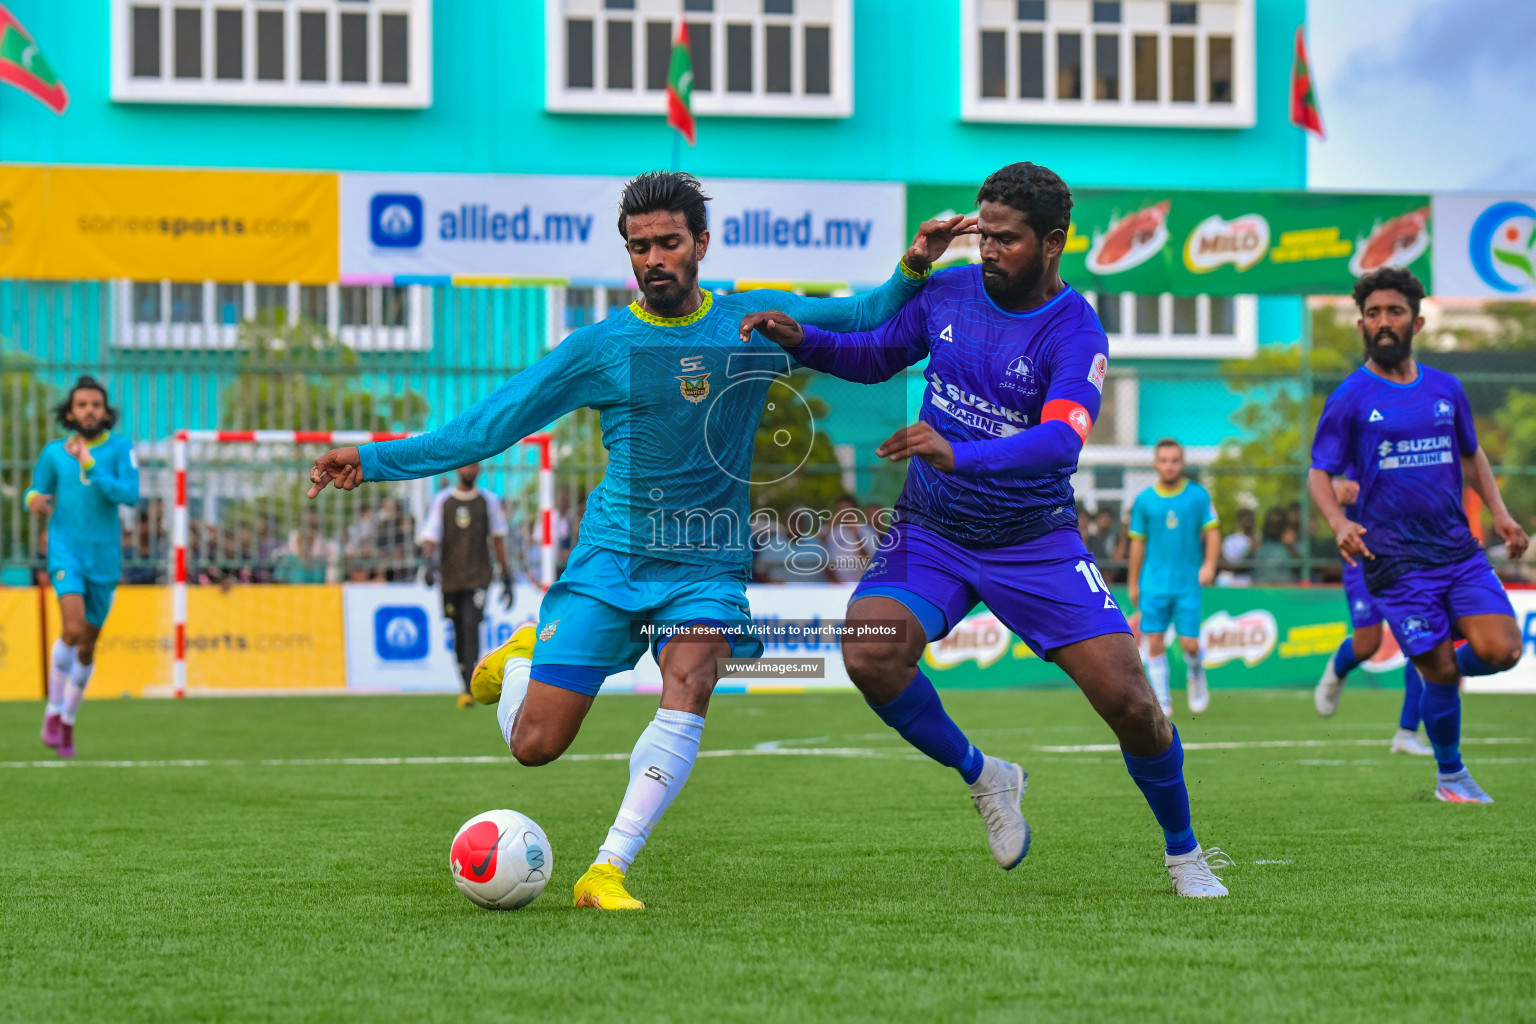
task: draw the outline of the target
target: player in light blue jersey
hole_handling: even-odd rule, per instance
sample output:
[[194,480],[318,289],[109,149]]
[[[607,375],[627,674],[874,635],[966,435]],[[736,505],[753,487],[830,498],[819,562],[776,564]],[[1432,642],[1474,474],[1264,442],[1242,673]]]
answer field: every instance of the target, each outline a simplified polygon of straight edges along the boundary
[[33,513],[48,519],[47,570],[60,607],[61,632],[52,649],[42,740],[64,758],[74,757],[76,717],[94,667],[94,647],[110,610],[121,571],[121,531],[117,506],[137,504],[139,493],[138,468],[130,440],[111,432],[117,418],[104,387],[90,376],[82,376],[54,412],[60,425],[73,432],[68,439],[48,442],[39,458],[24,502]]
[[1162,438],[1154,447],[1154,464],[1159,480],[1134,499],[1130,520],[1128,595],[1146,644],[1148,676],[1166,714],[1172,710],[1165,636],[1170,624],[1176,629],[1187,666],[1186,685],[1189,710],[1198,715],[1210,705],[1203,662],[1201,588],[1213,584],[1220,547],[1219,522],[1210,495],[1201,485],[1186,478],[1183,445],[1170,438]]
[[859,382],[880,382],[925,359],[926,391],[918,421],[897,431],[875,450],[878,457],[910,462],[893,524],[851,598],[842,650],[848,673],[878,716],[924,754],[959,773],[984,821],[993,858],[1006,870],[1018,866],[1028,851],[1031,833],[1020,809],[1027,776],[1020,765],[981,752],[950,718],[920,664],[927,643],[944,637],[980,602],[1042,658],[1057,663],[1078,685],[1118,738],[1128,772],[1143,793],[1164,835],[1165,866],[1175,893],[1189,897],[1222,897],[1228,891],[1211,869],[1225,862],[1218,849],[1202,850],[1193,830],[1180,741],[1149,688],[1127,623],[1079,534],[1070,479],[1099,408],[1107,371],[1107,339],[1091,305],[1058,276],[1072,206],[1069,188],[1054,172],[1031,163],[1017,163],[993,173],[978,192],[981,265],[944,270],[891,321],[870,332],[836,333],[775,311],[743,318],[743,341],[757,330],[791,351],[803,365]]
[[623,876],[692,770],[720,658],[760,656],[762,645],[750,631],[745,585],[750,577],[748,488],[758,425],[769,388],[789,373],[789,359],[764,339],[743,347],[736,337],[738,321],[748,312],[786,304],[811,322],[838,329],[873,328],[923,287],[933,259],[942,254],[963,219],[926,223],[887,284],[857,297],[811,300],[776,290],[714,295],[698,286],[699,266],[709,246],[705,197],[697,181],[687,174],[652,172],[629,181],[620,200],[619,227],[643,298],[604,321],[572,333],[558,347],[447,426],[419,437],[331,451],[311,470],[311,498],[329,483],[348,490],[365,481],[426,477],[497,454],[564,414],[584,406],[599,409],[609,471],[588,498],[580,539],[564,573],[544,598],[531,657],[508,657],[499,693],[477,696],[499,700],[498,718],[511,751],[525,766],[548,764],[568,749],[606,676],[632,668],[648,647],[655,653],[664,679],[660,709],[633,751],[629,789],[596,861],[575,887],[576,905],[610,909],[643,908],[624,888]]
[[[1365,585],[1406,656],[1412,659],[1424,680],[1420,711],[1439,768],[1434,796],[1445,802],[1491,803],[1465,767],[1459,753],[1461,677],[1498,673],[1514,666],[1522,654],[1522,638],[1509,599],[1472,532],[1461,502],[1466,477],[1493,515],[1493,525],[1514,559],[1522,557],[1529,539],[1505,507],[1485,452],[1480,448],[1467,395],[1455,377],[1415,361],[1410,341],[1424,323],[1419,313],[1424,287],[1409,271],[1389,266],[1363,276],[1354,288],[1367,361],[1344,380],[1326,402],[1317,427],[1308,482],[1309,493],[1335,533],[1338,547],[1347,564],[1362,564]],[[1333,477],[1347,474],[1360,484],[1354,518],[1346,515],[1333,489]],[[1458,649],[1453,644],[1458,635],[1468,642]]]

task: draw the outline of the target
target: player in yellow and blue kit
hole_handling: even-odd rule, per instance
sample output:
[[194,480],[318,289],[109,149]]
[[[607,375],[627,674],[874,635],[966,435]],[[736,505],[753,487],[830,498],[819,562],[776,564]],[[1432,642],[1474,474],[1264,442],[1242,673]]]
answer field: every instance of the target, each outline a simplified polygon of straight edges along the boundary
[[886,285],[857,297],[811,300],[775,290],[718,296],[698,288],[699,264],[709,247],[705,197],[697,181],[687,174],[655,172],[635,177],[622,191],[618,226],[644,297],[605,321],[573,332],[559,346],[450,424],[420,437],[331,451],[311,470],[311,498],[331,482],[347,490],[365,481],[421,478],[493,456],[566,413],[584,406],[599,409],[609,471],[589,497],[579,540],[564,573],[543,599],[537,631],[520,631],[508,646],[499,688],[471,681],[477,698],[497,706],[503,735],[519,762],[532,766],[552,762],[567,749],[606,676],[632,668],[649,646],[655,653],[664,679],[660,709],[633,750],[629,788],[596,861],[575,887],[576,905],[608,909],[640,909],[622,883],[627,870],[692,770],[720,658],[760,656],[762,645],[751,632],[745,588],[750,568],[748,489],[757,431],[770,385],[788,374],[791,362],[778,347],[762,339],[743,346],[736,333],[743,314],[786,304],[810,322],[841,329],[871,328],[890,317],[924,285],[932,260],[943,252],[962,218],[926,224]]
[[1220,543],[1219,524],[1209,492],[1184,475],[1185,463],[1182,445],[1166,437],[1154,447],[1154,464],[1159,481],[1136,497],[1131,511],[1128,587],[1130,603],[1140,618],[1140,629],[1147,643],[1147,673],[1166,714],[1172,709],[1165,635],[1171,623],[1177,632],[1187,665],[1187,698],[1190,711],[1198,715],[1210,705],[1203,664],[1204,650],[1201,640],[1201,588],[1214,583]]
[[54,412],[61,426],[74,432],[68,439],[48,442],[39,457],[25,501],[31,512],[48,518],[47,570],[60,605],[61,635],[53,645],[42,740],[65,758],[73,757],[75,720],[94,666],[95,642],[106,620],[121,571],[121,531],[117,510],[119,505],[135,505],[139,496],[138,468],[130,440],[111,432],[117,418],[103,386],[89,376],[82,376]]

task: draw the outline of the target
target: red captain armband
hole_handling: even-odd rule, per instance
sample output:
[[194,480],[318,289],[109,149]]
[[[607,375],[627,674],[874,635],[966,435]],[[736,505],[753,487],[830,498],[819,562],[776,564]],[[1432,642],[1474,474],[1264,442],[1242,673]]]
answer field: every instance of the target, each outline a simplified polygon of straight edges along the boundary
[[1042,412],[1041,422],[1061,421],[1067,424],[1078,436],[1081,442],[1085,442],[1093,424],[1092,418],[1084,406],[1068,399],[1055,399],[1045,403]]

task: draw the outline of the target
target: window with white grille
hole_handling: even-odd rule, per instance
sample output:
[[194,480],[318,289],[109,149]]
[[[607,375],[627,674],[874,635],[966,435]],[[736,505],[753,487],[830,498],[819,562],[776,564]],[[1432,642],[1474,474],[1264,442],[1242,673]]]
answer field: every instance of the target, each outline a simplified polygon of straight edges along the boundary
[[1230,296],[1150,294],[1091,292],[1086,295],[1095,307],[1108,339],[1111,357],[1135,356],[1201,358],[1246,358],[1257,352],[1257,298],[1251,295]]
[[672,43],[679,16],[687,22],[693,78],[692,106],[696,114],[826,117],[846,117],[852,114],[852,0],[546,0],[546,108],[552,111],[663,114]]
[[357,351],[429,350],[432,343],[432,290],[422,286],[259,284],[250,282],[178,281],[118,281],[116,344],[136,348],[233,348],[239,345],[242,322],[294,323],[304,318],[324,328],[344,345]]
[[1205,127],[1245,127],[1255,124],[1254,0],[962,0],[961,75],[962,115],[965,120]]
[[112,0],[112,99],[127,102],[320,106],[425,107],[431,104],[431,0]]

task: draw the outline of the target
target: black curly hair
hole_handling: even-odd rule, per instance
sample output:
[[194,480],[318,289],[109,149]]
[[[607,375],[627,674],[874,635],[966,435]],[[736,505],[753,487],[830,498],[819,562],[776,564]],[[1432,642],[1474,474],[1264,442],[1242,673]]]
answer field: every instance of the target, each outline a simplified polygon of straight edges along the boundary
[[1353,298],[1360,312],[1364,313],[1366,300],[1374,292],[1380,290],[1393,290],[1402,294],[1407,300],[1415,317],[1419,315],[1421,301],[1426,295],[1425,288],[1415,275],[1402,267],[1386,266],[1371,271],[1359,278],[1353,287]]
[[54,409],[54,415],[60,426],[67,430],[78,430],[79,426],[72,417],[72,404],[75,393],[83,389],[101,392],[104,409],[104,416],[99,429],[106,430],[111,429],[117,423],[117,412],[110,404],[106,387],[89,375],[82,375],[71,388],[62,401]]
[[1038,236],[1042,237],[1055,229],[1067,231],[1070,221],[1072,199],[1069,187],[1054,171],[1030,162],[1018,162],[1006,166],[989,175],[978,192],[976,199],[977,206],[989,201],[999,202],[1020,211]]
[[631,216],[660,211],[682,213],[691,234],[696,239],[708,228],[706,204],[712,198],[704,194],[701,184],[693,175],[684,172],[650,171],[637,176],[626,183],[620,196],[618,226],[619,234],[628,240],[627,219]]

